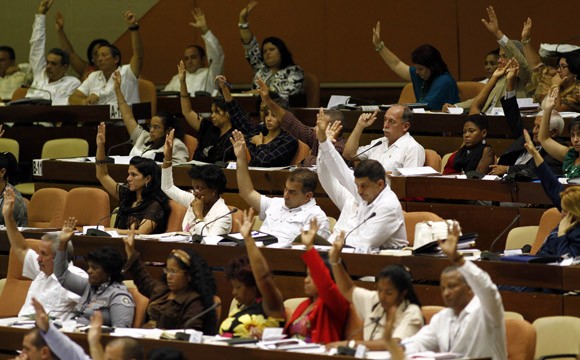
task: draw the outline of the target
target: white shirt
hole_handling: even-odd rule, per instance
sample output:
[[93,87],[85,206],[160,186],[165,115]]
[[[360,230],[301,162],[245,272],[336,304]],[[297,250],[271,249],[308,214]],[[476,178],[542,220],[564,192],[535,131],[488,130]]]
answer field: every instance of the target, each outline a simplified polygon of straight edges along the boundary
[[363,160],[371,159],[379,161],[383,166],[387,172],[394,171],[398,168],[420,167],[424,165],[425,161],[425,149],[408,133],[406,133],[398,139],[390,146],[387,138],[385,137],[373,140],[369,145],[359,147],[357,150],[357,155],[375,145],[376,142],[381,141],[382,143],[376,147],[358,156],[358,159]]
[[[341,230],[347,233],[354,229],[346,239],[346,244],[350,246],[367,245],[373,248],[399,248],[407,245],[405,224],[401,205],[397,197],[386,183],[383,190],[370,204],[363,200],[358,193],[355,182],[354,173],[348,167],[331,142],[328,140],[320,145],[317,161],[317,171],[321,185],[336,206],[342,210],[329,241],[333,242],[336,236]],[[367,219],[373,211],[377,214],[356,229],[355,227]]]
[[506,337],[504,319],[504,310],[500,293],[488,274],[470,261],[465,261],[465,264],[458,269],[474,293],[474,297],[457,317],[451,308],[447,308],[434,315],[430,323],[424,327],[414,336],[402,342],[405,346],[407,353],[426,351],[453,352],[462,354],[466,358],[491,358],[495,360],[507,360]]
[[296,237],[301,234],[301,230],[309,228],[311,218],[316,217],[318,221],[319,227],[318,234],[326,239],[329,238],[330,230],[328,219],[324,212],[316,203],[315,199],[311,199],[308,203],[298,207],[290,209],[284,205],[284,198],[271,198],[261,195],[259,218],[264,221],[260,229],[263,232],[277,237],[279,243],[287,244],[291,244]]
[[172,174],[172,167],[162,169],[161,184],[162,191],[170,198],[180,204],[186,207],[187,211],[182,223],[182,229],[191,233],[200,235],[203,228],[203,235],[221,235],[230,233],[233,221],[232,216],[226,216],[206,226],[206,223],[214,220],[230,211],[224,200],[220,197],[214,204],[201,222],[195,223],[196,217],[190,204],[196,197],[190,192],[182,190],[174,185]]
[[[352,303],[359,318],[363,320],[363,330],[364,340],[379,340],[383,338],[383,332],[386,319],[386,312],[380,303],[378,292],[369,290],[359,287],[355,287],[352,294]],[[392,338],[404,339],[416,334],[424,324],[423,314],[420,307],[415,304],[410,303],[408,300],[404,300],[398,307],[396,311],[394,327]],[[350,337],[351,334],[344,334]]]
[[[30,41],[30,47],[29,62],[34,76],[34,80],[26,95],[26,98],[37,98],[52,99],[52,105],[68,105],[68,97],[80,86],[80,81],[74,77],[65,75],[57,81],[49,82],[45,69],[46,68],[45,45],[46,38],[45,33],[45,15],[36,14],[32,34]],[[43,89],[41,90],[35,90],[31,88]]]
[[0,76],[0,99],[5,100],[10,100],[14,91],[22,85],[30,83],[32,79],[32,75],[30,72],[30,68],[28,64],[18,64],[19,69],[20,70],[10,75]]
[[[163,146],[157,149],[151,148],[146,144],[150,139],[150,134],[140,126],[137,126],[132,133],[130,137],[134,145],[130,152],[129,156],[139,156],[150,159],[155,160],[155,155],[163,153]],[[172,163],[176,165],[184,163],[189,160],[189,153],[186,145],[179,139],[175,138],[174,141],[172,156]]]
[[[112,74],[107,81],[101,69],[91,73],[83,83],[76,89],[87,96],[94,94],[98,96],[98,104],[116,104],[117,102],[116,96],[114,90],[114,79]],[[118,69],[121,75],[121,90],[127,102],[131,104],[140,102],[140,99],[138,85],[138,80],[132,70],[130,65],[126,64],[119,67]]]
[[[80,296],[63,288],[54,274],[48,276],[40,270],[37,260],[38,254],[30,248],[26,253],[23,265],[22,276],[29,278],[33,280],[29,288],[25,302],[18,315],[20,317],[36,313],[31,301],[34,296],[43,305],[47,313],[52,316],[63,319],[70,319],[74,317],[73,311],[77,303],[80,299]],[[87,274],[81,269],[76,267],[70,263],[68,268],[72,272],[80,276],[87,277]]]
[[[187,90],[192,96],[195,91],[206,91],[212,94],[217,88],[216,84],[214,80],[216,76],[224,73],[224,52],[216,36],[209,30],[206,34],[202,34],[202,39],[204,40],[206,53],[206,57],[210,66],[208,67],[199,68],[195,73],[186,72],[186,80]],[[180,91],[180,84],[178,75],[175,75],[170,81],[165,88],[164,91]]]

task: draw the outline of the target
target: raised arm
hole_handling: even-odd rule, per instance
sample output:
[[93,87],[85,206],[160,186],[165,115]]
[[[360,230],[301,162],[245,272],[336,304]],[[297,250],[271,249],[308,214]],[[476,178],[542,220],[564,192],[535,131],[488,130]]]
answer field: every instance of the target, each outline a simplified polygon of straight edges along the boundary
[[41,0],[39,4],[33,25],[33,29],[30,41],[29,61],[34,75],[36,76],[44,70],[46,63],[45,51],[46,37],[46,14],[52,5],[53,0]]
[[15,199],[14,190],[10,187],[6,187],[4,191],[4,196],[2,208],[2,216],[3,214],[7,234],[10,245],[12,251],[14,251],[18,259],[22,262],[24,259],[29,248],[23,236],[18,229],[16,221],[13,214]]
[[254,217],[255,213],[252,208],[243,212],[243,221],[240,225],[240,232],[244,238],[246,246],[246,250],[257,287],[262,296],[265,313],[270,317],[279,318],[285,318],[285,312],[282,294],[275,282],[267,262],[251,236],[251,232],[254,224]]
[[[216,76],[224,73],[224,61],[225,57],[223,49],[218,39],[209,28],[204,14],[201,8],[196,8],[192,13],[194,21],[189,24],[201,30],[202,34],[202,38],[204,42],[206,51],[210,75],[210,81]],[[206,91],[210,91],[214,89],[213,84],[209,83],[207,85]]]
[[256,212],[260,212],[261,195],[254,189],[248,168],[247,151],[244,136],[241,132],[234,130],[232,134],[231,142],[237,159],[236,176],[240,195]]
[[550,137],[550,132],[549,127],[551,114],[555,107],[556,101],[559,95],[559,87],[553,87],[545,98],[544,111],[539,130],[538,137],[541,144],[548,154],[559,161],[562,162],[569,150],[567,146],[560,144]]
[[99,181],[105,190],[113,197],[118,200],[119,196],[117,187],[117,183],[108,173],[108,169],[106,159],[105,149],[106,135],[106,126],[104,122],[101,122],[98,127],[98,131],[96,139],[97,148],[96,153],[95,161],[96,165],[96,176]]
[[342,263],[342,260],[340,256],[344,242],[345,234],[342,230],[333,243],[329,253],[329,260],[336,285],[342,294],[348,302],[352,303],[353,299],[353,292],[356,287],[350,276],[347,272]]
[[177,66],[178,72],[178,76],[180,84],[180,100],[182,113],[185,118],[187,122],[194,130],[199,131],[201,124],[201,119],[197,113],[193,110],[191,105],[190,94],[188,93],[186,81],[186,71],[185,66],[182,59]]
[[378,111],[373,112],[375,113],[364,113],[360,115],[354,128],[347,140],[344,148],[342,156],[347,160],[352,160],[356,157],[359,144],[360,138],[365,128],[369,127],[376,121],[377,117]]
[[124,124],[130,136],[138,126],[138,124],[134,117],[131,107],[127,103],[121,89],[121,73],[117,70],[113,73],[114,85],[114,89],[118,105],[119,110],[121,114]]
[[123,15],[126,22],[131,35],[132,55],[130,62],[130,66],[132,71],[136,78],[139,78],[141,73],[144,56],[144,52],[142,43],[139,31],[139,26],[137,22],[137,18],[131,9],[127,9]]
[[57,33],[60,46],[63,49],[69,54],[70,58],[70,63],[74,71],[78,73],[82,77],[85,71],[85,70],[89,65],[89,63],[81,58],[75,51],[66,34],[64,28],[64,17],[60,11],[58,11],[55,16],[55,25]]
[[238,27],[239,25],[241,39],[243,44],[246,45],[250,43],[253,37],[253,35],[249,28],[248,18],[251,12],[258,3],[256,0],[251,0],[241,11],[239,15],[239,22]]
[[489,95],[497,82],[500,78],[504,76],[512,60],[502,65],[498,65],[498,66],[487,83],[474,99],[470,107],[469,115],[479,114],[483,108]]
[[384,61],[391,69],[394,72],[405,81],[411,81],[411,77],[409,71],[409,65],[403,62],[390,50],[389,50],[381,39],[380,28],[380,22],[377,22],[377,26],[373,28],[373,32],[372,41],[374,45],[376,50]]
[[523,52],[526,59],[530,68],[533,69],[541,63],[541,59],[537,50],[533,46],[531,42],[532,19],[528,17],[524,23],[521,35],[521,42],[523,46]]
[[68,268],[69,260],[68,262],[67,249],[68,243],[73,236],[76,225],[76,220],[73,216],[64,221],[63,227],[59,234],[59,242],[54,262],[54,274],[57,278],[60,284],[66,289],[81,296],[88,284],[88,279],[73,273]]

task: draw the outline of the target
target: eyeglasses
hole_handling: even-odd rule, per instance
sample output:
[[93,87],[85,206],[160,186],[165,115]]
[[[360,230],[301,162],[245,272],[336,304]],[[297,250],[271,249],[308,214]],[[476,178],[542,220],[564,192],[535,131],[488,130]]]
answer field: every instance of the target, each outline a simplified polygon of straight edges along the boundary
[[569,66],[566,64],[560,64],[559,63],[558,68],[563,70],[568,68]]
[[163,129],[163,127],[158,125],[149,125],[148,127],[150,131],[153,130],[158,130]]
[[183,270],[178,270],[166,268],[164,268],[163,271],[165,275],[169,275],[174,276],[177,274],[181,273],[185,273],[185,271]]
[[207,187],[205,186],[196,186],[192,187],[192,189],[193,192],[198,192],[198,193],[203,191],[207,189]]

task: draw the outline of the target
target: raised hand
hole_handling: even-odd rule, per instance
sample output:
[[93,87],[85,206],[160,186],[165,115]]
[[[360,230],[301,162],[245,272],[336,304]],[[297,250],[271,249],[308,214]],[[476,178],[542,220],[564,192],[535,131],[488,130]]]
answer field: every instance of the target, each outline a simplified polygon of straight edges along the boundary
[[113,74],[114,86],[115,91],[120,91],[121,89],[121,83],[122,79],[119,70],[115,70]]
[[345,233],[344,231],[340,231],[340,232],[333,243],[332,242],[332,246],[329,251],[329,261],[332,263],[338,263],[342,249],[344,245],[345,239]]
[[44,308],[42,304],[34,297],[32,297],[32,304],[35,310],[35,319],[36,325],[40,330],[44,332],[48,331],[49,325],[49,317]]
[[2,214],[5,220],[6,219],[12,217],[13,217],[13,211],[15,199],[14,190],[10,187],[5,187],[4,194],[4,198],[2,208]]
[[102,146],[104,146],[106,141],[106,126],[104,122],[101,122],[98,126],[98,130],[96,138],[96,143],[97,147]]
[[553,87],[549,92],[544,101],[544,111],[552,112],[551,111],[555,106],[557,99],[559,95],[559,88],[557,87]]
[[527,130],[525,129],[524,128],[523,133],[525,140],[524,146],[528,152],[529,154],[533,156],[536,153],[538,153],[538,151],[529,134]]
[[186,78],[186,69],[183,60],[181,60],[177,66],[178,74],[178,78],[180,82],[185,82]]
[[317,118],[315,130],[317,138],[317,140],[321,143],[325,142],[327,139],[327,134],[328,122],[326,118],[326,116],[322,107],[321,107],[317,115]]
[[248,240],[252,240],[251,234],[255,221],[255,212],[253,208],[248,209],[250,210],[244,210],[243,213],[243,219],[241,223],[240,222],[240,221],[236,219],[236,223],[240,226],[240,233],[246,241]]
[[454,220],[452,224],[448,224],[448,233],[447,240],[444,242],[438,239],[438,243],[442,251],[452,262],[456,262],[460,256],[457,251],[457,245],[460,234],[461,229],[459,223]]
[[137,23],[137,19],[135,14],[130,8],[124,12],[123,15],[124,18],[127,25],[132,26],[136,25]]
[[251,0],[246,7],[243,8],[240,13],[239,16],[240,23],[247,23],[248,19],[249,16],[251,12],[258,3],[256,0]]
[[364,113],[359,116],[356,126],[361,126],[362,128],[366,128],[370,126],[374,123],[377,118],[378,110],[375,110],[372,114],[370,113]]
[[392,338],[392,336],[394,329],[394,325],[396,320],[396,316],[397,306],[393,304],[387,311],[386,323],[385,324],[383,336],[386,343],[386,347],[389,351],[391,355],[391,360],[404,360],[404,352],[396,340]]
[[57,11],[55,15],[55,26],[57,31],[63,31],[64,29],[64,17],[60,11]]
[[53,3],[53,0],[41,0],[39,4],[38,11],[39,14],[41,14],[45,15],[51,7]]
[[335,121],[327,127],[326,132],[326,136],[334,143],[339,136],[341,131],[342,131],[343,126],[341,121],[337,120],[338,121]]
[[269,90],[268,86],[259,76],[256,82],[259,88],[259,94],[261,97],[263,102],[267,99],[269,98]]
[[163,152],[164,154],[164,161],[171,161],[172,157],[173,145],[175,129],[171,129],[169,133],[166,135]]
[[380,32],[380,21],[378,21],[376,25],[373,29],[372,41],[376,49],[377,48],[381,45],[382,42]]
[[499,38],[500,37],[499,22],[497,16],[493,7],[489,5],[486,9],[489,19],[487,22],[485,19],[481,19],[481,21],[487,29],[490,32],[495,35]]
[[532,19],[528,17],[524,23],[522,30],[521,36],[521,40],[524,41],[529,41],[531,36],[532,23]]
[[507,65],[506,68],[507,75],[506,76],[507,81],[514,81],[518,74],[519,70],[519,62],[514,58],[513,58],[509,60]]
[[191,207],[196,219],[202,219],[204,218],[203,214],[204,200],[204,196],[200,196],[194,195],[195,197],[194,199],[190,204]]
[[90,327],[87,334],[87,339],[89,343],[93,345],[97,344],[100,346],[101,333],[102,329],[103,320],[102,319],[102,315],[101,311],[96,310],[91,317]]
[[191,23],[189,24],[195,28],[203,29],[202,30],[204,33],[208,31],[208,28],[204,13],[203,13],[202,9],[198,8],[196,8],[191,12],[193,16],[193,22],[189,22]]
[[133,227],[128,233],[126,237],[123,237],[123,242],[125,246],[125,250],[127,255],[128,260],[133,255],[134,251],[134,237],[135,231]]
[[314,217],[310,220],[309,229],[307,230],[302,230],[301,236],[301,240],[304,245],[305,245],[307,250],[309,250],[314,246],[314,242],[317,232],[319,228],[319,225],[316,217]]
[[566,76],[562,77],[559,73],[557,73],[551,78],[551,82],[552,86],[556,86],[559,87],[563,85],[561,84],[564,84],[568,78],[568,76]]
[[245,158],[247,149],[246,146],[244,136],[239,130],[234,130],[230,139],[230,141],[233,147],[236,158]]
[[59,239],[61,243],[65,243],[69,241],[72,237],[73,236],[76,229],[77,218],[73,217],[69,217],[69,218],[65,220],[62,228],[59,235]]
[[504,76],[508,70],[509,67],[511,66],[512,62],[513,59],[511,59],[506,62],[500,62],[498,65],[498,66],[492,75],[494,78],[498,79]]

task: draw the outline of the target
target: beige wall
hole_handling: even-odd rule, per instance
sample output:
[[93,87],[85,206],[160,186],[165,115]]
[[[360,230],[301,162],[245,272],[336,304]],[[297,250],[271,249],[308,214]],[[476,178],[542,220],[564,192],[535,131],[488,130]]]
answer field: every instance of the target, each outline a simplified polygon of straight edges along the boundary
[[[577,15],[580,5],[579,0],[563,0],[558,3],[557,15],[545,16],[548,9],[545,1],[537,0],[486,1],[482,0],[416,0],[412,1],[360,0],[262,0],[250,18],[251,28],[260,40],[269,35],[281,36],[288,44],[297,63],[318,76],[322,82],[377,82],[400,81],[386,66],[375,52],[371,43],[371,30],[377,20],[381,20],[384,42],[405,61],[409,61],[410,52],[420,44],[431,43],[441,51],[454,77],[463,81],[482,75],[483,55],[498,46],[481,23],[480,19],[486,15],[485,6],[494,5],[499,15],[501,28],[512,38],[519,39],[523,21],[528,15],[534,19],[533,42],[558,42],[579,34]],[[233,83],[248,83],[251,78],[251,71],[243,56],[237,25],[239,11],[246,4],[246,0],[141,0],[132,6],[139,15],[146,53],[143,76],[159,84],[165,83],[175,72],[176,65],[186,44],[202,42],[198,32],[188,25],[191,19],[190,11],[195,5],[203,8],[210,26],[221,41],[226,53],[226,74]],[[84,54],[88,42],[96,36],[116,40],[127,62],[130,52],[129,38],[120,14],[126,3],[112,0],[89,1],[81,0],[56,0],[49,19],[53,19],[55,9],[62,9],[67,21],[66,28],[78,52]],[[11,43],[17,49],[19,61],[25,60],[30,29],[37,2],[32,0],[8,0],[8,9],[0,14],[0,43]],[[49,46],[56,45],[53,21],[49,20]]]

